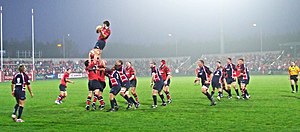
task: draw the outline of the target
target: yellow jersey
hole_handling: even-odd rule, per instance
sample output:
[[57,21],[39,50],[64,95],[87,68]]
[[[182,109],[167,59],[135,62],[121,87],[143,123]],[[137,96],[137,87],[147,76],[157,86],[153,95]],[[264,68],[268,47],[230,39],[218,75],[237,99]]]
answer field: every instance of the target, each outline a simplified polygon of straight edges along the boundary
[[300,71],[299,67],[297,66],[290,66],[288,70],[290,75],[298,75]]

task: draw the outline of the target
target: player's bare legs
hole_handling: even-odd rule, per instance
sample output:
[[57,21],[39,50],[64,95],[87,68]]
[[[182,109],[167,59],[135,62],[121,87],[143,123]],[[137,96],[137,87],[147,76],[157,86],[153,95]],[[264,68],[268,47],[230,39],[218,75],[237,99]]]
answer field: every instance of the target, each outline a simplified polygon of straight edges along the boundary
[[209,89],[205,86],[203,86],[202,89],[202,93],[207,96],[207,97],[211,102],[211,106],[212,106],[216,105],[212,97],[209,93]]
[[131,89],[131,93],[135,98],[136,102],[139,103],[138,97],[136,91],[136,87],[132,87]]
[[157,95],[158,91],[154,89],[152,91],[153,103],[152,108],[157,108]]
[[97,90],[94,90],[94,96],[92,105],[92,109],[95,110],[96,110],[96,101],[98,100],[99,94],[99,89],[95,89]]
[[86,102],[86,110],[89,110],[90,108],[91,100],[93,93],[93,91],[89,91],[88,94],[88,96]]
[[168,104],[169,103],[173,102],[172,101],[171,96],[169,90],[169,86],[168,85],[164,85],[163,89],[167,97]]
[[[14,121],[19,122],[23,122],[25,121],[21,119],[22,114],[25,103],[25,100],[22,100],[18,99],[17,102],[16,107],[15,105],[14,111],[12,117]],[[18,112],[18,116],[16,116],[17,110]]]
[[99,110],[103,110],[105,106],[105,103],[103,99],[102,93],[103,92],[99,90],[98,95],[98,99],[100,104],[99,109]]

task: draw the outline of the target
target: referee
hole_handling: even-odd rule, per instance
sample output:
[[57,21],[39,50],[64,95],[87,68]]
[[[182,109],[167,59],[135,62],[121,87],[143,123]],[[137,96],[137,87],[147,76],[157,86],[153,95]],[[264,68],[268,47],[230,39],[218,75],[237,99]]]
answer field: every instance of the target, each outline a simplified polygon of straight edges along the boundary
[[292,91],[292,93],[295,93],[294,87],[296,84],[296,91],[298,94],[298,83],[297,85],[298,79],[298,75],[300,71],[299,67],[296,65],[295,66],[295,62],[291,62],[291,65],[288,70],[289,74]]

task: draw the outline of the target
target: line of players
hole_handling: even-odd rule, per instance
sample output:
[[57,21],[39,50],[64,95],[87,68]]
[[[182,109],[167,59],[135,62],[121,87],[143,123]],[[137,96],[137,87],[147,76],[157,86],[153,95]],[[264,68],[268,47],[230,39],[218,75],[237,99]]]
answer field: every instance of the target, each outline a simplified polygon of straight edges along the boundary
[[[212,106],[216,105],[216,103],[214,99],[214,94],[216,89],[218,89],[218,94],[217,99],[220,100],[223,96],[223,90],[227,92],[228,94],[228,99],[232,99],[231,87],[233,87],[236,93],[237,97],[237,99],[240,99],[240,95],[236,84],[237,82],[242,93],[242,97],[243,99],[247,99],[251,98],[247,90],[247,84],[248,86],[250,80],[250,76],[248,68],[245,66],[244,61],[242,58],[238,59],[237,65],[234,65],[231,58],[227,58],[227,65],[223,66],[222,66],[220,61],[217,61],[215,70],[213,72],[205,65],[203,60],[198,60],[197,63],[198,66],[195,71],[196,77],[194,83],[199,85],[201,80],[202,88],[202,93],[207,96],[207,97],[210,101]],[[211,93],[209,93],[209,89],[211,83],[212,89]]]
[[[91,62],[88,60],[85,61],[86,71],[88,75],[88,87],[89,91],[86,103],[86,110],[90,110],[92,106],[92,110],[96,110],[96,102],[99,101],[99,110],[104,110],[105,104],[103,98],[103,92],[106,86],[105,77],[108,77],[109,83],[109,87],[111,88],[109,96],[111,107],[108,111],[113,112],[118,110],[119,108],[115,97],[119,94],[126,100],[128,104],[127,109],[133,108],[135,109],[139,107],[140,105],[138,97],[136,90],[137,83],[136,72],[132,66],[131,62],[126,62],[126,67],[123,66],[123,61],[117,60],[112,68],[106,68],[106,60],[95,59],[98,61],[94,61],[92,57]],[[159,95],[162,101],[162,106],[168,105],[164,99],[163,90],[166,95],[168,104],[172,102],[171,96],[169,90],[170,81],[171,77],[171,72],[170,68],[166,65],[166,61],[162,59],[161,64],[157,69],[155,62],[150,62],[151,73],[152,77],[151,82],[153,102],[152,108],[157,108],[157,94]],[[67,96],[67,90],[66,92],[67,83],[75,83],[68,79],[72,69],[67,69],[63,76],[59,87],[60,89],[60,94],[55,102],[57,104],[61,104],[63,99]],[[132,95],[131,97],[130,92]]]
[[[136,90],[137,83],[136,72],[132,66],[131,62],[126,62],[126,67],[123,66],[123,60],[117,60],[112,68],[107,68],[105,60],[98,59],[96,62],[92,61],[85,61],[86,70],[88,75],[88,81],[89,79],[88,86],[89,92],[86,103],[86,110],[90,110],[90,104],[93,110],[96,110],[96,105],[97,99],[100,103],[99,110],[104,110],[105,105],[102,94],[106,86],[105,81],[105,76],[107,76],[109,81],[109,87],[111,88],[109,97],[111,108],[107,111],[111,112],[118,111],[119,107],[115,97],[119,94],[126,100],[128,104],[127,109],[133,108],[135,109],[139,107],[140,105],[138,97]],[[169,92],[169,88],[171,76],[171,71],[166,65],[165,59],[160,62],[162,63],[159,69],[156,66],[154,62],[150,63],[152,78],[151,85],[153,88],[152,94],[153,96],[153,103],[152,108],[157,108],[157,99],[156,95],[158,94],[162,100],[162,107],[167,105],[164,100],[164,96],[162,92],[163,88],[166,95],[167,95],[168,103],[171,103],[171,97]],[[92,96],[94,97],[92,102]],[[130,92],[132,95],[131,97]]]

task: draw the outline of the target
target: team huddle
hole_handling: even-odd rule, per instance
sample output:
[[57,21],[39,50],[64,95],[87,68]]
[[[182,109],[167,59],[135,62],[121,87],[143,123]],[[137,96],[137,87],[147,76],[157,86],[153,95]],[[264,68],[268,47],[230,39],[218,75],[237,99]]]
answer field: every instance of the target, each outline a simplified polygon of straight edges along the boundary
[[[247,84],[248,86],[250,80],[249,71],[247,67],[246,67],[244,63],[244,59],[239,59],[237,65],[234,65],[231,58],[227,58],[227,65],[223,66],[221,66],[221,62],[219,61],[216,62],[216,67],[214,72],[213,72],[205,65],[203,60],[198,60],[197,63],[198,67],[195,71],[196,76],[197,76],[194,82],[196,84],[201,81],[202,89],[202,93],[207,96],[207,97],[211,102],[211,106],[217,105],[214,99],[214,94],[216,89],[218,89],[218,93],[217,98],[219,101],[223,96],[223,90],[227,92],[228,94],[228,99],[232,98],[231,88],[232,86],[235,90],[237,99],[240,99],[240,95],[236,84],[237,82],[242,93],[242,97],[243,99],[247,99],[251,98],[247,90]],[[212,89],[211,93],[209,93],[209,89],[210,85],[212,85]]]

